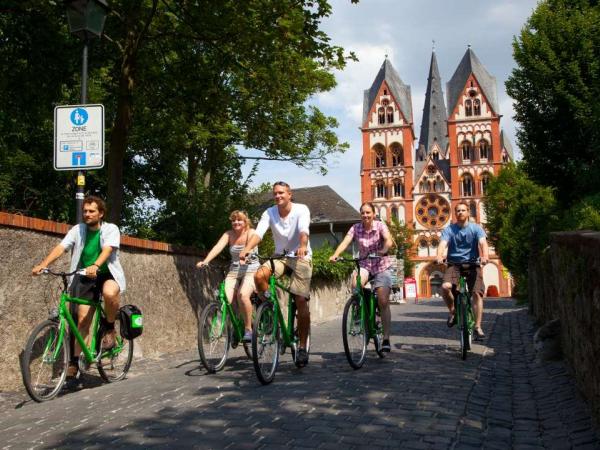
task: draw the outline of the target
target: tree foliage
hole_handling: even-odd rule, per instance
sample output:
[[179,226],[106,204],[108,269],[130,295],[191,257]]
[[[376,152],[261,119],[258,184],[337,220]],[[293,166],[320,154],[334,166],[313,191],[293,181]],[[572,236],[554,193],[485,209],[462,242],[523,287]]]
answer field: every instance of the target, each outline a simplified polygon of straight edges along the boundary
[[571,202],[580,198],[588,193],[600,191],[600,33],[600,7],[597,1],[585,0],[545,0],[540,2],[514,42],[514,55],[517,65],[506,84],[508,94],[515,99],[515,119],[522,125],[517,132],[519,146],[523,154],[524,170],[538,184],[554,187],[559,200],[563,206],[569,207]]
[[408,277],[412,275],[415,264],[411,259],[411,250],[413,247],[413,241],[414,231],[406,224],[399,221],[396,217],[392,217],[392,219],[387,223],[389,230],[394,242],[394,250],[397,258],[404,260],[404,276]]
[[[105,104],[107,163],[105,169],[88,173],[88,191],[108,197],[110,221],[123,224],[131,232],[186,244],[207,245],[226,227],[226,211],[244,204],[249,182],[242,179],[241,166],[247,158],[285,160],[310,169],[326,170],[326,156],[347,149],[334,132],[337,122],[306,102],[315,94],[335,87],[334,70],[343,69],[348,58],[341,47],[335,46],[320,28],[321,21],[332,13],[328,0],[260,0],[236,1],[112,0],[104,38],[91,44],[89,65],[90,83],[89,102]],[[54,172],[51,167],[52,109],[56,104],[79,104],[80,42],[68,33],[63,2],[49,0],[8,1],[0,12],[0,57],[4,62],[0,79],[0,207],[36,216],[67,220],[74,215],[72,174]]]
[[558,229],[559,225],[557,205],[552,188],[542,186],[529,179],[522,166],[518,165],[509,165],[502,170],[497,177],[492,178],[486,190],[485,210],[487,218],[488,238],[505,266],[511,271],[522,294],[526,284],[529,258],[533,250],[541,251],[548,243],[550,231]]

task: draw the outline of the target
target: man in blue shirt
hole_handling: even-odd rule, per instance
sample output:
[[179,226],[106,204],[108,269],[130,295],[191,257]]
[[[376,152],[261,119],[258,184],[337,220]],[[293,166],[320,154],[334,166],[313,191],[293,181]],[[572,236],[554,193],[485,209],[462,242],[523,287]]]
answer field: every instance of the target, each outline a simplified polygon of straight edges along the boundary
[[[437,253],[437,263],[442,265],[447,256],[447,261],[453,263],[475,262],[478,258],[482,266],[488,263],[489,257],[489,250],[485,233],[481,226],[469,221],[469,207],[466,203],[460,202],[455,206],[456,223],[450,225],[443,230]],[[483,297],[485,290],[483,279],[482,267],[478,267],[471,270],[467,279],[468,288],[472,295],[475,318],[474,336],[476,340],[482,340],[485,336],[481,326],[483,311]],[[454,299],[451,287],[457,285],[460,274],[458,266],[449,265],[445,272],[442,287],[442,295],[449,310],[447,325],[451,328],[455,322]]]

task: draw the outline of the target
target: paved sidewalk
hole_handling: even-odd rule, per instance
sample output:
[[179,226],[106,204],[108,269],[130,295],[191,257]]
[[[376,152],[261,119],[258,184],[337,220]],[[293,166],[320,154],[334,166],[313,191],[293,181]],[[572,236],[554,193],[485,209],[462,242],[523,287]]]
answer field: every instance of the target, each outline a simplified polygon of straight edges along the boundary
[[456,330],[445,327],[446,308],[438,301],[393,306],[393,352],[381,360],[370,347],[364,367],[356,372],[349,367],[343,352],[339,320],[314,325],[310,365],[300,371],[293,366],[289,351],[283,357],[274,383],[263,387],[256,379],[251,362],[246,359],[241,349],[234,350],[224,371],[210,376],[200,367],[196,351],[183,352],[160,360],[135,364],[129,380],[110,385],[102,384],[90,373],[83,388],[42,404],[25,401],[22,394],[6,395],[0,405],[0,448],[236,448],[364,448],[449,449],[478,448],[501,449],[600,449],[600,438],[563,362],[536,364],[531,343],[534,329],[526,310],[507,300],[487,301],[484,327],[489,338],[481,345],[476,343],[466,362],[459,358]]

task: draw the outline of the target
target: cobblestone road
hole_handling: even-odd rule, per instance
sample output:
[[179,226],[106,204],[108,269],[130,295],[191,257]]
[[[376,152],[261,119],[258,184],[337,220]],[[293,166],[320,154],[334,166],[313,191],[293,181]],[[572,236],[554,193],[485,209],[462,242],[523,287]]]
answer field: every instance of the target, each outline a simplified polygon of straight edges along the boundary
[[127,381],[104,386],[92,374],[86,376],[84,389],[66,392],[55,400],[42,404],[25,401],[23,395],[5,396],[0,405],[0,448],[270,448],[293,447],[346,449],[350,448],[461,449],[465,448],[516,449],[600,449],[598,434],[563,362],[536,363],[531,343],[534,329],[526,311],[507,300],[487,301],[484,327],[488,336],[482,345],[475,345],[467,361],[460,361],[455,331],[445,326],[446,312],[440,301],[393,306],[393,353],[380,360],[371,348],[363,368],[354,372],[346,362],[341,341],[339,320],[314,325],[310,365],[300,371],[293,366],[289,352],[283,357],[274,384],[261,386],[241,349],[234,350],[224,371],[208,376],[199,365],[196,351],[179,353],[159,361],[137,363]]

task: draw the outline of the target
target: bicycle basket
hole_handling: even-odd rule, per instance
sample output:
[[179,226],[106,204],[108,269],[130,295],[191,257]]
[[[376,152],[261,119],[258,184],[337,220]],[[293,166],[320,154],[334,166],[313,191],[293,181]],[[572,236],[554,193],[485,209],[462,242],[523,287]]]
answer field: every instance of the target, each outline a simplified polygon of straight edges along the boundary
[[128,304],[119,309],[119,316],[121,324],[120,331],[123,338],[128,339],[134,339],[142,334],[143,328],[143,316],[141,310],[135,305]]

